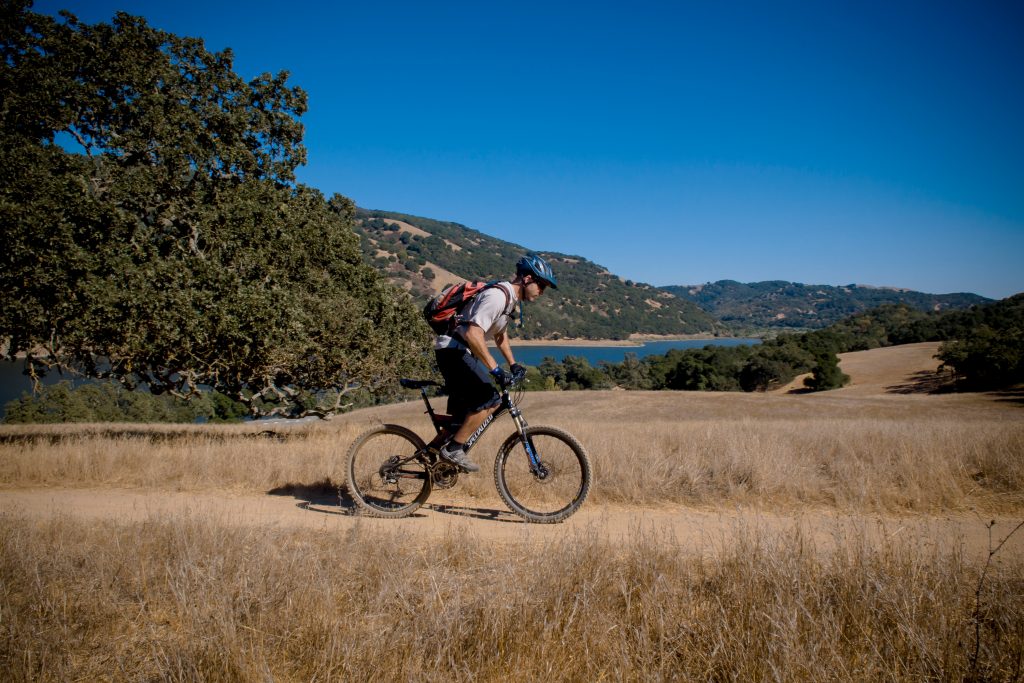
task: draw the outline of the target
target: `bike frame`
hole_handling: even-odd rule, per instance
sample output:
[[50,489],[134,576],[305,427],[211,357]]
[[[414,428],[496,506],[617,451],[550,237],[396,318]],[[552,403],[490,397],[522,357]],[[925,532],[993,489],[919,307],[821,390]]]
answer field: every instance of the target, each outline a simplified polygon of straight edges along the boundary
[[[511,416],[530,462],[531,470],[538,476],[546,476],[532,442],[526,432],[528,425],[519,408],[511,401],[509,387],[503,387],[501,391],[501,404],[495,411],[491,413],[468,439],[464,445],[467,452],[496,419],[507,412]],[[422,384],[419,387],[426,410],[438,435],[442,434],[446,425],[443,417],[451,417],[438,415],[434,410],[430,402],[427,392],[427,386],[440,386],[436,383]]]

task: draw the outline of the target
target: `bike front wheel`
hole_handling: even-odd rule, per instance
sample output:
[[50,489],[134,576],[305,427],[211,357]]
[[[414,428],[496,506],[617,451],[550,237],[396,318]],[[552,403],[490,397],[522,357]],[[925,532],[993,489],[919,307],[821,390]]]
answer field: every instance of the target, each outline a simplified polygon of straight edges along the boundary
[[352,443],[347,456],[347,488],[356,505],[371,516],[395,518],[409,516],[426,501],[432,490],[431,474],[419,455],[427,447],[422,439],[412,431],[398,425],[384,424],[364,432]]
[[511,510],[528,521],[539,523],[553,523],[562,521],[577,511],[589,494],[592,478],[590,461],[582,445],[569,433],[553,427],[536,426],[525,428],[525,440],[517,431],[502,444],[495,461],[494,479],[498,492]]

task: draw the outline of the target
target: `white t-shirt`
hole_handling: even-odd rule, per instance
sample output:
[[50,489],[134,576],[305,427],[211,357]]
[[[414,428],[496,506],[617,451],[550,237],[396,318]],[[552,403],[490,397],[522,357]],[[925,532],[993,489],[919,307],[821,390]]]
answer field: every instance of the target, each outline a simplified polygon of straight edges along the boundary
[[[495,337],[506,329],[513,315],[517,301],[515,290],[511,283],[504,281],[498,283],[498,286],[486,289],[476,295],[462,312],[462,323],[473,323],[484,331],[485,340],[493,341]],[[460,340],[447,335],[439,335],[435,342],[434,349],[458,348],[463,349],[468,347]],[[508,294],[507,299],[501,290]]]

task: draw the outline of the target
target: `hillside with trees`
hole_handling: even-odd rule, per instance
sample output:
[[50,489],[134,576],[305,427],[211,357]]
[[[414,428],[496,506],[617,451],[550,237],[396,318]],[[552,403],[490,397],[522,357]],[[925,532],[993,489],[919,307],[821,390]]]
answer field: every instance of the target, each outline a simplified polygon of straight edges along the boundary
[[929,294],[902,289],[851,284],[846,286],[812,285],[782,281],[745,283],[729,280],[690,286],[671,286],[663,288],[684,300],[693,302],[723,322],[738,330],[754,330],[766,328],[795,329],[821,329],[853,315],[887,304],[904,304],[917,310],[938,312],[964,309],[992,301],[978,295],[966,293],[944,294]]
[[[746,283],[726,280],[701,285],[657,287],[620,278],[583,257],[541,251],[554,265],[561,286],[554,296],[542,298],[527,311],[525,328],[517,333],[526,339],[557,339],[562,338],[623,339],[632,334],[675,335],[755,336],[776,331],[822,329],[851,316],[888,304],[901,304],[922,312],[961,310],[992,301],[971,293],[931,294],[900,289],[851,284],[846,286],[812,285],[782,281]],[[418,302],[423,302],[447,284],[466,279],[492,279],[509,277],[508,268],[529,248],[492,237],[464,225],[388,211],[357,209],[356,227],[364,257],[393,282],[407,289]]]
[[628,355],[622,363],[603,363],[594,369],[583,357],[547,358],[535,369],[535,389],[602,389],[606,388],[732,391],[764,391],[783,386],[801,374],[811,373],[804,386],[812,392],[842,387],[848,379],[839,369],[837,354],[919,342],[942,341],[938,357],[957,380],[955,387],[962,390],[987,390],[1017,387],[1024,383],[1024,293],[1007,299],[963,311],[923,312],[904,304],[889,304],[849,317],[826,328],[802,333],[785,333],[756,345],[730,347],[709,345],[701,349],[677,350],[640,359]]
[[[525,327],[515,331],[517,337],[531,339],[581,338],[586,339],[626,339],[632,334],[672,335],[695,334],[728,335],[729,329],[692,302],[682,300],[669,292],[646,284],[624,280],[582,257],[542,251],[541,255],[550,261],[558,278],[558,290],[525,307]],[[494,238],[460,224],[383,211],[370,211],[359,209],[356,226],[365,258],[394,282],[403,286],[422,302],[446,284],[466,279],[490,280],[511,277],[516,260],[531,249]]]

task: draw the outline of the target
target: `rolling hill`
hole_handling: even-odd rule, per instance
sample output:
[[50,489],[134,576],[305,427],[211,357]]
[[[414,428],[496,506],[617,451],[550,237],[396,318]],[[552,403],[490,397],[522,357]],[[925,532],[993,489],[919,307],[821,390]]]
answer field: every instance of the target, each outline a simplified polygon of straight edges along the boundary
[[[812,285],[783,281],[743,283],[726,279],[706,284],[659,287],[625,280],[581,256],[540,251],[551,262],[559,278],[559,290],[527,307],[524,326],[515,333],[525,339],[624,339],[634,335],[681,335],[740,336],[771,329],[820,329],[855,314],[886,304],[902,303],[926,312],[963,309],[992,301],[972,293],[930,294],[902,289],[853,284],[844,286]],[[510,277],[509,267],[530,248],[501,240],[460,224],[389,211],[357,209],[355,226],[365,258],[393,282],[406,288],[417,301],[423,302],[449,284],[469,279],[494,279]]]
[[[694,303],[665,290],[645,284],[626,281],[583,257],[540,251],[551,262],[559,281],[558,290],[525,307],[524,327],[516,331],[516,336],[529,339],[624,339],[633,334],[662,335],[730,335],[729,329]],[[366,258],[393,281],[405,287],[418,300],[424,301],[446,285],[466,279],[497,279],[511,276],[510,268],[529,248],[494,238],[462,225],[392,212],[359,209],[357,213],[356,229]]]
[[717,282],[687,286],[672,286],[663,288],[681,299],[695,303],[730,327],[791,328],[816,329],[825,327],[850,316],[886,304],[902,303],[923,311],[939,311],[963,309],[992,301],[976,294],[962,293],[936,295],[902,289],[852,284],[844,286],[811,285],[782,281],[772,281],[745,283],[729,280],[722,280]]

